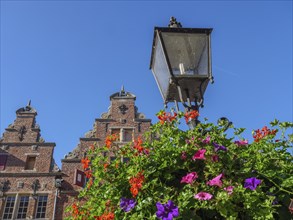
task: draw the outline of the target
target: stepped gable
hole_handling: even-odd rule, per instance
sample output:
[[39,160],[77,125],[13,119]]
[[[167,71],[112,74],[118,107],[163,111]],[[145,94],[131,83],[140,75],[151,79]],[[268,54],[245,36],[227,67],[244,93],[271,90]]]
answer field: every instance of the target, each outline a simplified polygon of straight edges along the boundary
[[[25,107],[19,108],[16,112],[16,118],[13,123],[6,128],[0,141],[0,185],[1,190],[0,194],[4,196],[0,201],[0,219],[20,219],[35,219],[41,218],[44,219],[54,219],[54,214],[55,196],[58,189],[55,184],[56,179],[62,179],[62,174],[55,162],[53,155],[55,143],[51,142],[45,142],[40,133],[40,128],[36,121],[37,111],[31,105],[30,101]],[[11,207],[12,201],[15,205]]]
[[[115,143],[117,147],[122,147],[140,136],[142,137],[144,132],[148,130],[151,124],[151,119],[146,119],[144,114],[139,112],[137,107],[135,105],[136,96],[130,92],[126,92],[123,86],[120,91],[115,93],[110,96],[110,106],[107,112],[103,113],[100,118],[95,119],[92,129],[87,132],[79,141],[78,145],[70,152],[66,155],[62,161],[62,171],[64,174],[64,182],[62,183],[63,193],[61,192],[60,200],[58,200],[58,205],[57,216],[64,218],[69,214],[61,211],[66,209],[66,207],[70,206],[80,190],[86,185],[86,179],[82,167],[81,160],[85,155],[91,145],[98,147],[104,146],[106,137],[109,135],[116,134],[119,138]],[[109,161],[115,157],[115,152],[111,152],[104,157],[108,157]]]

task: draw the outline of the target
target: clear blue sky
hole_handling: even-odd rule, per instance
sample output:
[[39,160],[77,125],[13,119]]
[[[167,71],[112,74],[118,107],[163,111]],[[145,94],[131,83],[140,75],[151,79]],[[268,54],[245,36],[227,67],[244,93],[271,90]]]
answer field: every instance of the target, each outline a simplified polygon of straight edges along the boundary
[[94,122],[109,106],[109,96],[120,89],[123,84],[126,90],[136,94],[139,111],[143,112],[156,123],[155,113],[163,108],[162,99],[149,67],[154,26],[167,26],[171,16],[175,16],[185,27],[209,27],[214,28],[212,35],[212,61],[215,83],[207,88],[205,96],[205,106],[201,111],[201,120],[205,117],[215,123],[219,117],[226,116],[238,127],[247,127],[247,138],[251,138],[251,130],[263,127],[275,118],[285,121],[292,121],[292,1],[145,1],[141,2],[129,1],[1,1],[1,135],[9,124],[15,120],[15,110],[26,105],[30,98],[38,113],[37,121],[40,125],[44,139],[57,144],[54,155],[59,165],[63,156],[77,145],[79,140],[92,126]]

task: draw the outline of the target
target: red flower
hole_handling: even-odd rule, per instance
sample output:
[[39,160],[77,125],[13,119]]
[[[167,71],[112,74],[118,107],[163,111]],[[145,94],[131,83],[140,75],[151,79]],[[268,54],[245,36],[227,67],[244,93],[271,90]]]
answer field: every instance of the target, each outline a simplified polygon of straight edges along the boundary
[[78,217],[80,213],[78,205],[75,203],[73,203],[72,206],[73,211],[72,211],[74,219],[75,218],[77,218]]
[[278,131],[274,129],[272,130],[268,129],[267,126],[265,126],[260,130],[261,129],[256,130],[254,135],[253,136],[255,142],[258,142],[265,137],[269,135],[275,135],[277,132]]
[[87,171],[84,171],[85,176],[86,174],[86,178],[88,178],[88,179],[92,177],[92,170],[86,170]]
[[112,134],[114,135],[109,135],[106,137],[105,144],[108,149],[109,149],[114,141],[118,140],[118,138],[117,134]]
[[199,115],[198,111],[197,110],[193,110],[193,111],[186,112],[184,115],[184,117],[187,124],[191,119],[194,119],[198,117]]
[[88,168],[89,168],[90,160],[86,157],[87,158],[83,158],[81,161],[82,165],[84,170]]
[[165,122],[169,123],[176,119],[177,115],[177,114],[175,111],[172,117],[171,113],[162,112],[158,115],[158,119],[159,119],[161,124],[164,124]]
[[135,197],[136,197],[138,193],[142,186],[142,184],[144,181],[144,174],[143,176],[142,172],[140,172],[134,177],[130,178],[129,182],[131,186],[130,190],[134,198]]
[[135,153],[136,156],[142,153],[144,153],[148,155],[149,153],[149,149],[147,149],[142,146],[143,142],[140,136],[139,138],[138,136],[137,140],[134,141],[134,149],[138,150],[137,151],[136,155]]
[[97,220],[114,220],[115,216],[114,213],[110,212],[108,213],[104,213],[103,215],[99,216],[98,216],[93,217]]

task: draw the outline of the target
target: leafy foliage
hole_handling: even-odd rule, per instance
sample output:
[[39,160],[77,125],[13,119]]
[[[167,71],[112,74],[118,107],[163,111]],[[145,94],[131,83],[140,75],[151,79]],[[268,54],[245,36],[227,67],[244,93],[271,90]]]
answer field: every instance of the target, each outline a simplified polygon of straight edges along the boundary
[[[114,142],[104,147],[97,146],[89,151],[87,157],[92,162],[89,166],[92,175],[88,184],[80,193],[79,197],[86,201],[77,208],[71,209],[75,214],[74,219],[115,219],[132,219],[158,219],[165,214],[178,219],[288,219],[291,215],[288,209],[289,202],[293,195],[293,157],[289,152],[292,148],[292,138],[286,136],[286,129],[293,127],[292,123],[287,122],[281,123],[276,120],[271,123],[276,129],[263,128],[253,132],[256,141],[249,143],[240,136],[244,130],[230,126],[237,138],[228,138],[223,127],[206,122],[200,124],[193,130],[183,131],[178,128],[179,120],[185,115],[181,112],[171,115],[161,111],[158,115],[160,122],[152,126],[148,134],[132,143],[121,147],[116,146]],[[178,209],[179,214],[164,213],[163,204],[172,204],[173,211]],[[115,153],[116,159],[109,162],[110,151]],[[160,205],[161,209],[158,215],[156,203]]]

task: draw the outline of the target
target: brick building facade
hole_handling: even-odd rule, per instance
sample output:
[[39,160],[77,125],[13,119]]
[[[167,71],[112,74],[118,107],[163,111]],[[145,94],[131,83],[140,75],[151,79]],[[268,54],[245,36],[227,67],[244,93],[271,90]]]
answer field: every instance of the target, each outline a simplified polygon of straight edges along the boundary
[[[0,219],[53,219],[60,220],[69,215],[65,211],[66,207],[70,206],[78,194],[85,184],[85,180],[80,161],[91,145],[103,146],[107,135],[116,134],[120,137],[115,144],[122,146],[132,141],[149,129],[151,123],[151,119],[145,119],[144,114],[140,113],[135,105],[136,97],[122,88],[120,92],[115,93],[110,96],[110,106],[107,112],[103,113],[100,118],[95,119],[93,128],[81,138],[78,145],[72,152],[68,153],[62,161],[62,166],[61,171],[56,165],[53,158],[53,151],[56,143],[48,143],[44,141],[40,135],[40,129],[35,119],[38,112],[29,105],[16,111],[16,121],[6,129],[0,142]],[[106,155],[110,159],[115,155]]]

